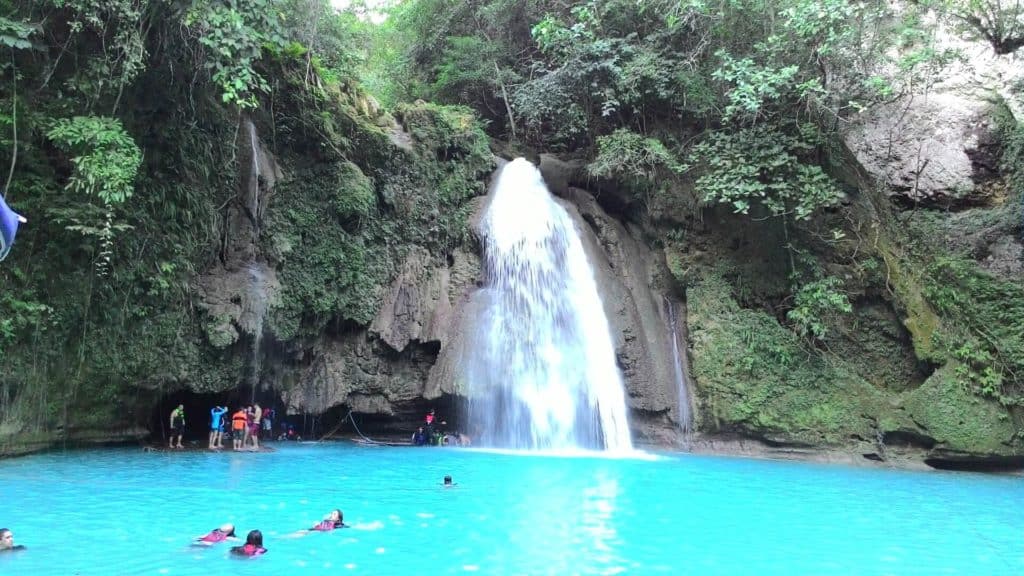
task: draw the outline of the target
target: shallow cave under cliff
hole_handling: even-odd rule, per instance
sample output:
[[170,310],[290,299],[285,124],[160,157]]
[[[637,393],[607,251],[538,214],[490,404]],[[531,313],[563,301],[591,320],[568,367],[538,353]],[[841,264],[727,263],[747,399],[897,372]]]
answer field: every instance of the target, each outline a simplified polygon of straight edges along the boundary
[[[202,443],[207,441],[210,430],[211,409],[218,405],[228,407],[228,412],[225,416],[225,430],[230,429],[230,414],[242,406],[250,404],[252,400],[251,391],[236,389],[218,393],[199,393],[188,390],[180,390],[163,396],[152,407],[147,425],[149,432],[149,442],[157,444],[166,444],[168,440],[169,417],[172,410],[180,404],[184,406],[186,425],[184,435],[184,443]],[[256,399],[264,409],[272,407],[279,412],[282,407],[281,400],[271,393],[261,393]],[[275,422],[275,433],[279,427]]]

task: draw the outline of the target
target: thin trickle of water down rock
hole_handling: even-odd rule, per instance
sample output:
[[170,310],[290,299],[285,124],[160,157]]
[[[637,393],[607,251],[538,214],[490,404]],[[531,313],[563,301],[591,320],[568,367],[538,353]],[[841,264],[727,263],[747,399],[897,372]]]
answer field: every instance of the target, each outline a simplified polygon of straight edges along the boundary
[[608,323],[579,234],[566,210],[552,199],[537,168],[521,157],[508,164],[500,173],[482,223],[485,246],[485,269],[484,306],[476,324],[476,348],[468,370],[470,398],[470,431],[477,433],[482,444],[510,448],[563,450],[584,448],[623,451],[631,449],[624,394]]

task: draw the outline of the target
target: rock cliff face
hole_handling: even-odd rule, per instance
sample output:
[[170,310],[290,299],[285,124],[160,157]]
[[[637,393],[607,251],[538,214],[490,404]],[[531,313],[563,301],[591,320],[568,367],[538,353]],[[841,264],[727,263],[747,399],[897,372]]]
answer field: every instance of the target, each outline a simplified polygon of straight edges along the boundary
[[1014,56],[994,55],[987,44],[960,41],[953,33],[946,33],[937,40],[936,51],[955,51],[962,56],[945,67],[940,81],[931,86],[925,86],[885,104],[873,108],[854,123],[845,135],[846,142],[860,164],[874,180],[884,185],[886,194],[904,206],[923,205],[954,207],[986,204],[992,196],[999,194],[999,142],[996,110],[1003,106],[1018,119],[1024,114],[1024,104],[1011,88],[1024,80],[1024,68]]
[[[685,240],[666,239],[666,252],[687,294],[689,332],[701,443],[735,434],[781,450],[834,446],[872,459],[925,461],[936,467],[1019,467],[1023,462],[1020,366],[1024,366],[1024,337],[1018,315],[1024,310],[1021,190],[1010,177],[1016,169],[1006,158],[1007,127],[1020,126],[1022,100],[1011,88],[1024,71],[1012,57],[994,55],[986,48],[947,40],[961,48],[966,60],[951,66],[943,81],[871,110],[853,122],[833,160],[850,193],[843,206],[798,227],[783,228],[776,219],[736,217],[720,209],[703,209],[695,219],[668,208],[662,215],[686,231]],[[825,320],[830,333],[814,343],[795,337],[786,315],[794,296],[788,275],[797,262],[839,280],[854,306],[850,315]]]
[[[474,327],[481,302],[478,287],[482,280],[479,253],[460,249],[444,260],[433,259],[425,249],[414,249],[409,252],[383,297],[380,309],[367,329],[320,340],[306,355],[304,367],[292,373],[293,383],[286,387],[283,398],[292,412],[325,413],[340,405],[357,412],[392,417],[392,429],[409,429],[428,401],[466,396],[464,362],[474,351]],[[615,340],[617,360],[623,372],[634,430],[639,439],[674,444],[681,422],[667,306],[678,306],[667,287],[672,283],[661,253],[645,246],[621,223],[608,215],[585,190],[574,188],[566,189],[563,203],[576,222],[595,275]],[[487,197],[474,201],[470,221],[475,228],[486,205]]]
[[[662,252],[653,250],[640,240],[640,230],[633,225],[632,230],[606,213],[591,194],[579,188],[569,188],[564,195],[584,242],[584,246],[595,272],[595,277],[613,334],[618,362],[623,374],[634,435],[644,440],[674,445],[678,440],[677,434],[690,424],[685,419],[690,412],[689,407],[679,407],[680,398],[688,399],[688,394],[679,392],[672,346],[672,326],[667,314],[667,306],[680,307]],[[685,334],[677,334],[676,338],[683,341]],[[676,329],[685,324],[677,322]]]

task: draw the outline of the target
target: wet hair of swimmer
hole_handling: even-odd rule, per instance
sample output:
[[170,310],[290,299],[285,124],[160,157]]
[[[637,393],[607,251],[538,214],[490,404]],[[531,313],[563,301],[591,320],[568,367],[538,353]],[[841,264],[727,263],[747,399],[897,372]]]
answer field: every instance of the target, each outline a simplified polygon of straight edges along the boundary
[[235,528],[232,524],[228,523],[221,526],[219,530],[224,533],[229,537],[235,537]]
[[343,523],[343,514],[341,510],[340,509],[336,509],[332,511],[332,516],[335,512],[337,515],[337,522],[339,523]]
[[251,545],[259,547],[262,547],[262,533],[258,530],[252,530],[248,533],[246,541],[246,545]]
[[447,485],[451,485],[452,483],[452,478],[450,475],[446,475],[445,477],[444,475],[444,484]]

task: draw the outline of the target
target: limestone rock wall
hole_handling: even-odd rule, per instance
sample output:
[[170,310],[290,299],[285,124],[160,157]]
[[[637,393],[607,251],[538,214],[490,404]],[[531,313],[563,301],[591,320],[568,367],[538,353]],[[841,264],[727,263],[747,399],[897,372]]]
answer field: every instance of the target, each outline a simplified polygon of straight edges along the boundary
[[877,181],[884,185],[888,195],[905,205],[963,206],[983,203],[994,192],[990,186],[998,177],[998,150],[993,110],[997,106],[1005,106],[1017,119],[1024,118],[1024,102],[1011,88],[1024,80],[1024,67],[1015,55],[995,55],[988,44],[962,41],[951,31],[936,38],[936,51],[952,50],[961,56],[944,67],[940,81],[932,85],[913,86],[912,90],[888,103],[874,107],[853,122],[843,137],[862,167]]

